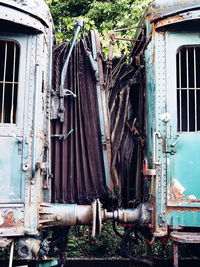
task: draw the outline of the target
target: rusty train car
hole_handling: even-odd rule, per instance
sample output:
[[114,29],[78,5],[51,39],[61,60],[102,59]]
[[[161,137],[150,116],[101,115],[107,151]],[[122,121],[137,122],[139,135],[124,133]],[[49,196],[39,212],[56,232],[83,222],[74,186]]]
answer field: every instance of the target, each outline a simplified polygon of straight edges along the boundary
[[[200,55],[199,24],[200,4],[198,0],[175,1],[175,0],[153,1],[145,12],[137,31],[135,42],[128,65],[125,56],[119,59],[112,59],[113,35],[108,60],[104,62],[97,32],[91,30],[88,36],[77,42],[77,36],[83,28],[83,21],[76,21],[73,41],[55,47],[53,22],[47,5],[43,0],[0,0],[1,17],[0,46],[1,59],[0,70],[0,172],[0,247],[10,246],[9,267],[13,265],[13,258],[26,262],[32,260],[44,262],[45,266],[53,266],[58,264],[58,260],[51,260],[51,252],[55,245],[62,242],[70,226],[77,225],[91,225],[93,237],[101,233],[102,224],[108,220],[126,225],[126,229],[122,242],[124,255],[136,260],[127,250],[127,245],[131,232],[141,231],[150,244],[159,239],[171,238],[174,245],[174,266],[178,266],[178,243],[200,243],[199,195],[198,178],[200,173],[199,148],[200,116],[199,103],[200,99],[199,60]],[[54,233],[51,239],[44,233],[50,230]]]

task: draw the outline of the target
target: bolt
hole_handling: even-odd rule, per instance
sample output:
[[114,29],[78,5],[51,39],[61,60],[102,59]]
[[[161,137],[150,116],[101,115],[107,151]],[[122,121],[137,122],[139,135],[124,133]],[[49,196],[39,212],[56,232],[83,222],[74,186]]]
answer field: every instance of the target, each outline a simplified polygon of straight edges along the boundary
[[62,216],[60,215],[59,214],[56,218],[58,222],[59,221],[62,220]]

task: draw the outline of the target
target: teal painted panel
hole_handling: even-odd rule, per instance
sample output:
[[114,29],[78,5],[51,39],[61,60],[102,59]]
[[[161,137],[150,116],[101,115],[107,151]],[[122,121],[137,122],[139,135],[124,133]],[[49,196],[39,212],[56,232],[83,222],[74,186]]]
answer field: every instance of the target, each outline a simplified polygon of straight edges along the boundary
[[39,264],[39,267],[46,267],[57,266],[58,264],[58,260],[53,260],[51,261],[50,261],[42,263]]
[[[179,132],[177,128],[177,80],[176,73],[177,75],[177,51],[184,46],[195,46],[200,45],[200,37],[198,32],[168,32],[166,35],[166,63],[167,81],[166,85],[167,95],[167,110],[170,120],[166,123],[167,131],[167,154],[166,152],[167,160],[167,166],[168,200],[168,205],[177,206],[194,207],[195,201],[200,200],[200,189],[199,185],[200,177],[200,132]],[[173,147],[174,152],[175,153],[169,153]],[[170,144],[176,144],[172,147]],[[178,141],[177,139],[177,135],[179,135]]]
[[19,153],[19,142],[17,138],[7,137],[1,137],[0,140],[0,148],[1,146],[0,155],[0,202],[6,203],[7,202],[20,200],[22,197],[22,166],[21,168],[22,162],[22,153]]
[[172,211],[174,212],[169,213],[167,217],[168,225],[172,226],[175,230],[176,229],[179,227],[200,227],[200,211],[198,212],[186,211],[182,212],[176,211]]
[[200,179],[200,133],[195,133],[189,132],[191,133],[182,133],[179,141],[177,144],[176,152],[172,157],[171,155],[171,160],[170,177],[172,181],[175,179],[183,186],[182,190],[184,190],[183,193],[185,197],[193,196],[193,199],[197,199],[200,200],[200,185],[199,187]]

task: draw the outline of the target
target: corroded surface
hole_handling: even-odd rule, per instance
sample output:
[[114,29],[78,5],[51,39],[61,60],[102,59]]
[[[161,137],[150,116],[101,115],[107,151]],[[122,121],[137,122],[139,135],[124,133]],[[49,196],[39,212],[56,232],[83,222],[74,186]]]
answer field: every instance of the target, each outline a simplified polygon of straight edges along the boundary
[[155,0],[149,7],[149,13],[150,11],[153,15],[153,19],[157,19],[170,15],[181,12],[194,9],[200,7],[200,2],[197,0],[184,0],[180,1],[174,0]]

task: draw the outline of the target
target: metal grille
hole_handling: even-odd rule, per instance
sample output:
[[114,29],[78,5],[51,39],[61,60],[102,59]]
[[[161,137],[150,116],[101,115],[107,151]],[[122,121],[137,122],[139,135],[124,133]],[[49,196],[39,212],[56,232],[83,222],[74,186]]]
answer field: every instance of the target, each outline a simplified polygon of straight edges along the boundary
[[179,132],[195,132],[200,131],[200,46],[185,46],[181,47],[177,54],[177,108],[178,128],[177,126]]
[[18,88],[18,83],[19,61],[19,54],[20,50],[19,46],[15,41],[7,40],[0,40],[0,58],[1,56],[0,65],[0,123],[9,123],[13,124],[16,123],[17,100]]

